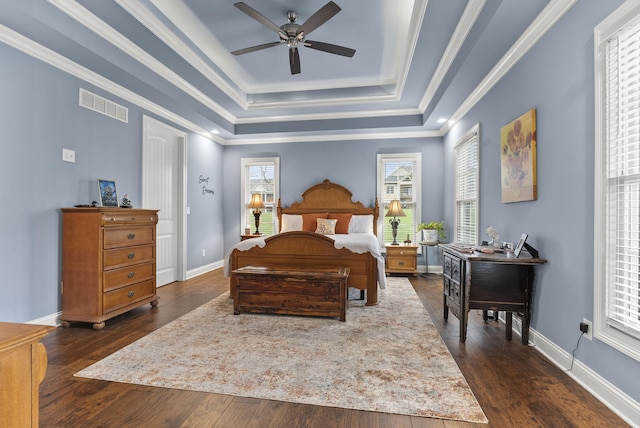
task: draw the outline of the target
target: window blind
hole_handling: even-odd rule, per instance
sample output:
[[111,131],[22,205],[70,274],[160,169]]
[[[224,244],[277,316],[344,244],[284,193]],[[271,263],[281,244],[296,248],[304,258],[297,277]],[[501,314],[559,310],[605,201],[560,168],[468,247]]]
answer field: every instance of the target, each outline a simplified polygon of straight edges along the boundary
[[[389,155],[379,155],[378,175],[380,194],[378,199],[382,202],[380,208],[382,217],[386,214],[391,200],[399,200],[405,216],[397,218],[400,220],[397,233],[397,241],[402,244],[408,235],[414,246],[419,240],[417,232],[417,225],[420,221],[420,179],[421,175],[419,154]],[[392,228],[389,222],[392,218],[383,217],[382,226],[382,242],[389,244],[393,241]]]
[[471,137],[457,145],[455,151],[455,193],[456,209],[455,242],[474,245],[478,243],[478,179],[479,175],[478,146],[478,141],[477,132],[473,132]]
[[253,212],[254,210],[248,207],[252,194],[260,194],[265,207],[261,209],[260,223],[259,230],[262,235],[271,235],[277,232],[277,218],[276,207],[278,195],[278,164],[277,160],[265,159],[266,160],[258,159],[243,159],[243,171],[244,175],[243,180],[243,225],[251,228],[251,233],[255,233],[255,218]]
[[605,54],[606,71],[605,76],[605,184],[605,222],[606,264],[605,268],[606,288],[606,310],[605,317],[607,325],[640,339],[640,23],[636,21],[622,29],[607,42]]

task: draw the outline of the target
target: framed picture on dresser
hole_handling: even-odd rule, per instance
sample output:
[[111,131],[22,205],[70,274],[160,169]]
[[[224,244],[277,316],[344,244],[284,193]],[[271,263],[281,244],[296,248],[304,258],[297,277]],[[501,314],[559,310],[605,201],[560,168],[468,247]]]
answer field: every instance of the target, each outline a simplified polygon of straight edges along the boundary
[[521,236],[521,237],[514,250],[514,254],[516,258],[519,257],[524,246],[527,238],[528,238],[528,234],[524,233]]
[[118,201],[115,181],[112,180],[98,179],[99,192],[101,204],[104,207],[118,207]]

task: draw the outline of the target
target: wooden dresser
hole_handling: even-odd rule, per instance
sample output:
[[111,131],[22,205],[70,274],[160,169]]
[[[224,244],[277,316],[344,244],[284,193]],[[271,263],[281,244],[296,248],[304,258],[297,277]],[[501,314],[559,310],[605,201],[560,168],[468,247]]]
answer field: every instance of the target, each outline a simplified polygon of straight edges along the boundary
[[45,376],[47,365],[47,355],[43,344],[39,342],[53,327],[49,326],[0,322],[0,425],[5,428],[39,427],[39,386]]
[[395,273],[403,273],[416,275],[418,274],[417,265],[417,246],[397,245],[386,245],[386,274]]
[[62,208],[62,313],[61,318],[63,327],[68,327],[70,323],[76,321],[93,323],[93,328],[99,330],[103,328],[106,320],[149,302],[153,307],[157,306],[156,283],[156,236],[157,210],[116,208]]

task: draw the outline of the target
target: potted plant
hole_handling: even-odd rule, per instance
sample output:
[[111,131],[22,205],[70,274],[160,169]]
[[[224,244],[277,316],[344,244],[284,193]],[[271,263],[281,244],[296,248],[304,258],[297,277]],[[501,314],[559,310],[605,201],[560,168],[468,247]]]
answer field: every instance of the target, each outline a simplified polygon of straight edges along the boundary
[[444,232],[445,228],[444,221],[436,222],[438,221],[431,221],[427,223],[419,223],[417,230],[422,232],[423,236],[423,240],[427,242],[437,242],[441,239],[443,241],[446,237]]

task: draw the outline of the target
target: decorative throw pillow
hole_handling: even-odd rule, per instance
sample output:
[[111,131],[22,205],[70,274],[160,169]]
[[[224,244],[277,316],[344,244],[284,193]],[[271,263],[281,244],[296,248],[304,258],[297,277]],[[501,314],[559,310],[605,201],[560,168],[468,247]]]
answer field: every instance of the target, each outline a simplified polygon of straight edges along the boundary
[[373,215],[369,214],[370,215],[353,215],[349,224],[349,233],[373,233]]
[[303,230],[303,220],[302,215],[282,214],[282,219],[281,232],[294,231],[299,231]]
[[325,235],[331,235],[335,234],[335,228],[338,221],[337,219],[329,219],[317,218],[317,227],[315,231],[317,233]]
[[303,223],[302,224],[302,230],[312,232],[316,231],[317,224],[316,220],[319,218],[326,219],[329,213],[311,213],[309,214],[302,214]]
[[336,234],[349,234],[349,226],[352,216],[350,213],[342,214],[329,213],[328,219],[337,219],[336,230]]

